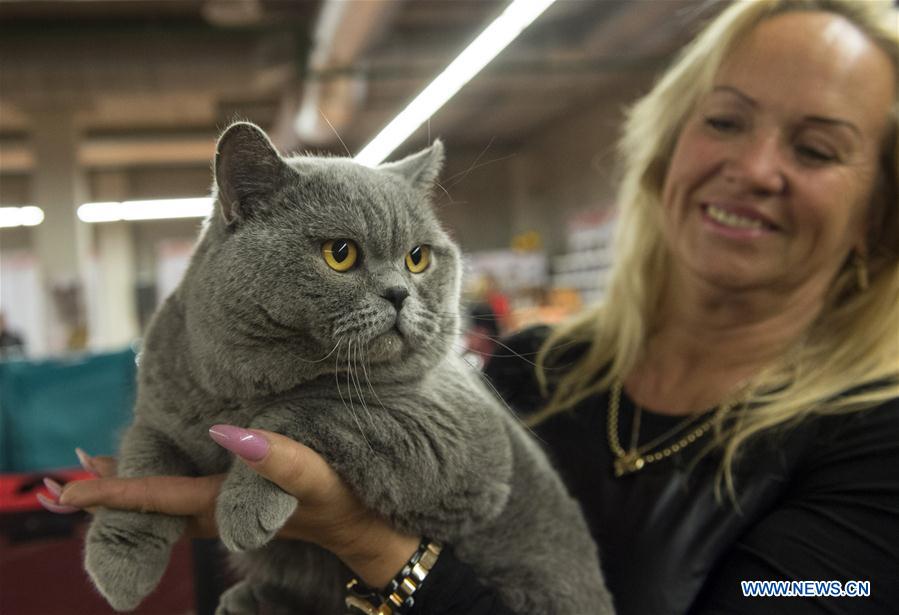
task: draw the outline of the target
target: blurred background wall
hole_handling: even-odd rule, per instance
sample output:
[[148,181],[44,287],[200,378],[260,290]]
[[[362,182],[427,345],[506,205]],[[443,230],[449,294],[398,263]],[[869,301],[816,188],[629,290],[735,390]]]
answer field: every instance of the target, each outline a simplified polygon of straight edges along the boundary
[[[53,1],[0,0],[0,203],[0,207],[40,207],[44,216],[38,225],[0,227],[0,303],[7,329],[22,338],[27,357],[55,356],[76,349],[117,349],[138,338],[152,311],[177,282],[199,228],[201,218],[86,223],[75,214],[83,203],[207,196],[215,137],[234,118],[250,119],[266,129],[283,152],[356,153],[509,4],[498,0],[101,0]],[[552,318],[596,300],[601,293],[609,209],[614,203],[614,145],[624,106],[649,87],[653,78],[717,4],[690,0],[559,0],[395,152],[394,159],[421,148],[438,135],[447,143],[448,159],[437,200],[441,218],[469,256],[468,295],[483,292],[483,276],[492,271],[520,324],[539,317]],[[555,300],[557,310],[539,311]]]

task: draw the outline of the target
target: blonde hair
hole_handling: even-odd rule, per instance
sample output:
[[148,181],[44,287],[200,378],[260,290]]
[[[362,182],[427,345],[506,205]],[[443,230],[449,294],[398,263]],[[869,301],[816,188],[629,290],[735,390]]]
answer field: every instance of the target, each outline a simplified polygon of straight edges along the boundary
[[[741,0],[726,9],[689,45],[649,93],[630,109],[618,147],[624,169],[618,198],[620,209],[615,238],[615,260],[604,302],[554,330],[537,355],[537,375],[545,394],[551,380],[552,394],[547,405],[530,419],[533,425],[624,379],[636,365],[656,319],[668,263],[660,216],[660,197],[669,161],[681,128],[700,98],[711,89],[716,71],[735,44],[760,22],[777,14],[795,11],[827,11],[847,18],[891,57],[899,90],[899,38],[895,29],[897,14],[888,2],[848,0]],[[741,392],[737,406],[719,408],[711,441],[705,452],[719,447],[723,453],[715,492],[723,483],[735,499],[732,468],[741,446],[760,432],[799,421],[813,414],[858,411],[899,395],[899,203],[899,91],[891,111],[889,132],[882,155],[880,175],[871,207],[872,222],[868,238],[869,288],[858,292],[855,272],[849,260],[837,276],[822,312],[803,337],[778,364],[768,366]],[[586,352],[571,369],[551,369],[553,362],[571,342],[588,344]]]

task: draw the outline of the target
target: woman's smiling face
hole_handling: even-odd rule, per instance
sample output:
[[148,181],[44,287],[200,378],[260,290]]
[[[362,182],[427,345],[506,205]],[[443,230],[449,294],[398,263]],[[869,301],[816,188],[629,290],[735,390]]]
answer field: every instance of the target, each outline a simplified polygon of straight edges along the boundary
[[887,55],[842,17],[822,12],[792,12],[763,21],[728,55],[715,77],[712,91],[701,99],[679,135],[663,187],[664,236],[677,272],[720,288],[740,290],[764,288],[782,293],[802,288],[821,294],[854,248],[863,251],[868,208],[876,181],[880,154],[895,90],[892,65]]

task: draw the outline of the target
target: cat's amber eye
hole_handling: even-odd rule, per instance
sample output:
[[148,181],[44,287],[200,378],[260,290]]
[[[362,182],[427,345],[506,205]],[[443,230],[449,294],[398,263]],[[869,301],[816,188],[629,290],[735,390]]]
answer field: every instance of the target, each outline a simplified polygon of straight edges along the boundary
[[352,240],[346,239],[327,240],[322,247],[322,254],[326,263],[334,270],[340,272],[346,272],[357,263],[359,252],[357,245]]
[[413,273],[420,273],[426,270],[430,263],[430,246],[426,245],[418,245],[408,252],[405,258],[406,268]]

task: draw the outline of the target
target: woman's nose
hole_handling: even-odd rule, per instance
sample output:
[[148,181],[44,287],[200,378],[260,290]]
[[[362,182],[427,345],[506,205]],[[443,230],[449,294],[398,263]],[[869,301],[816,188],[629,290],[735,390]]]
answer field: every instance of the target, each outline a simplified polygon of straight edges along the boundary
[[768,195],[782,193],[786,186],[786,179],[784,175],[783,162],[779,135],[772,132],[761,135],[752,135],[742,142],[736,145],[733,154],[725,166],[724,173],[725,179],[730,182],[744,184],[740,187],[755,194]]

